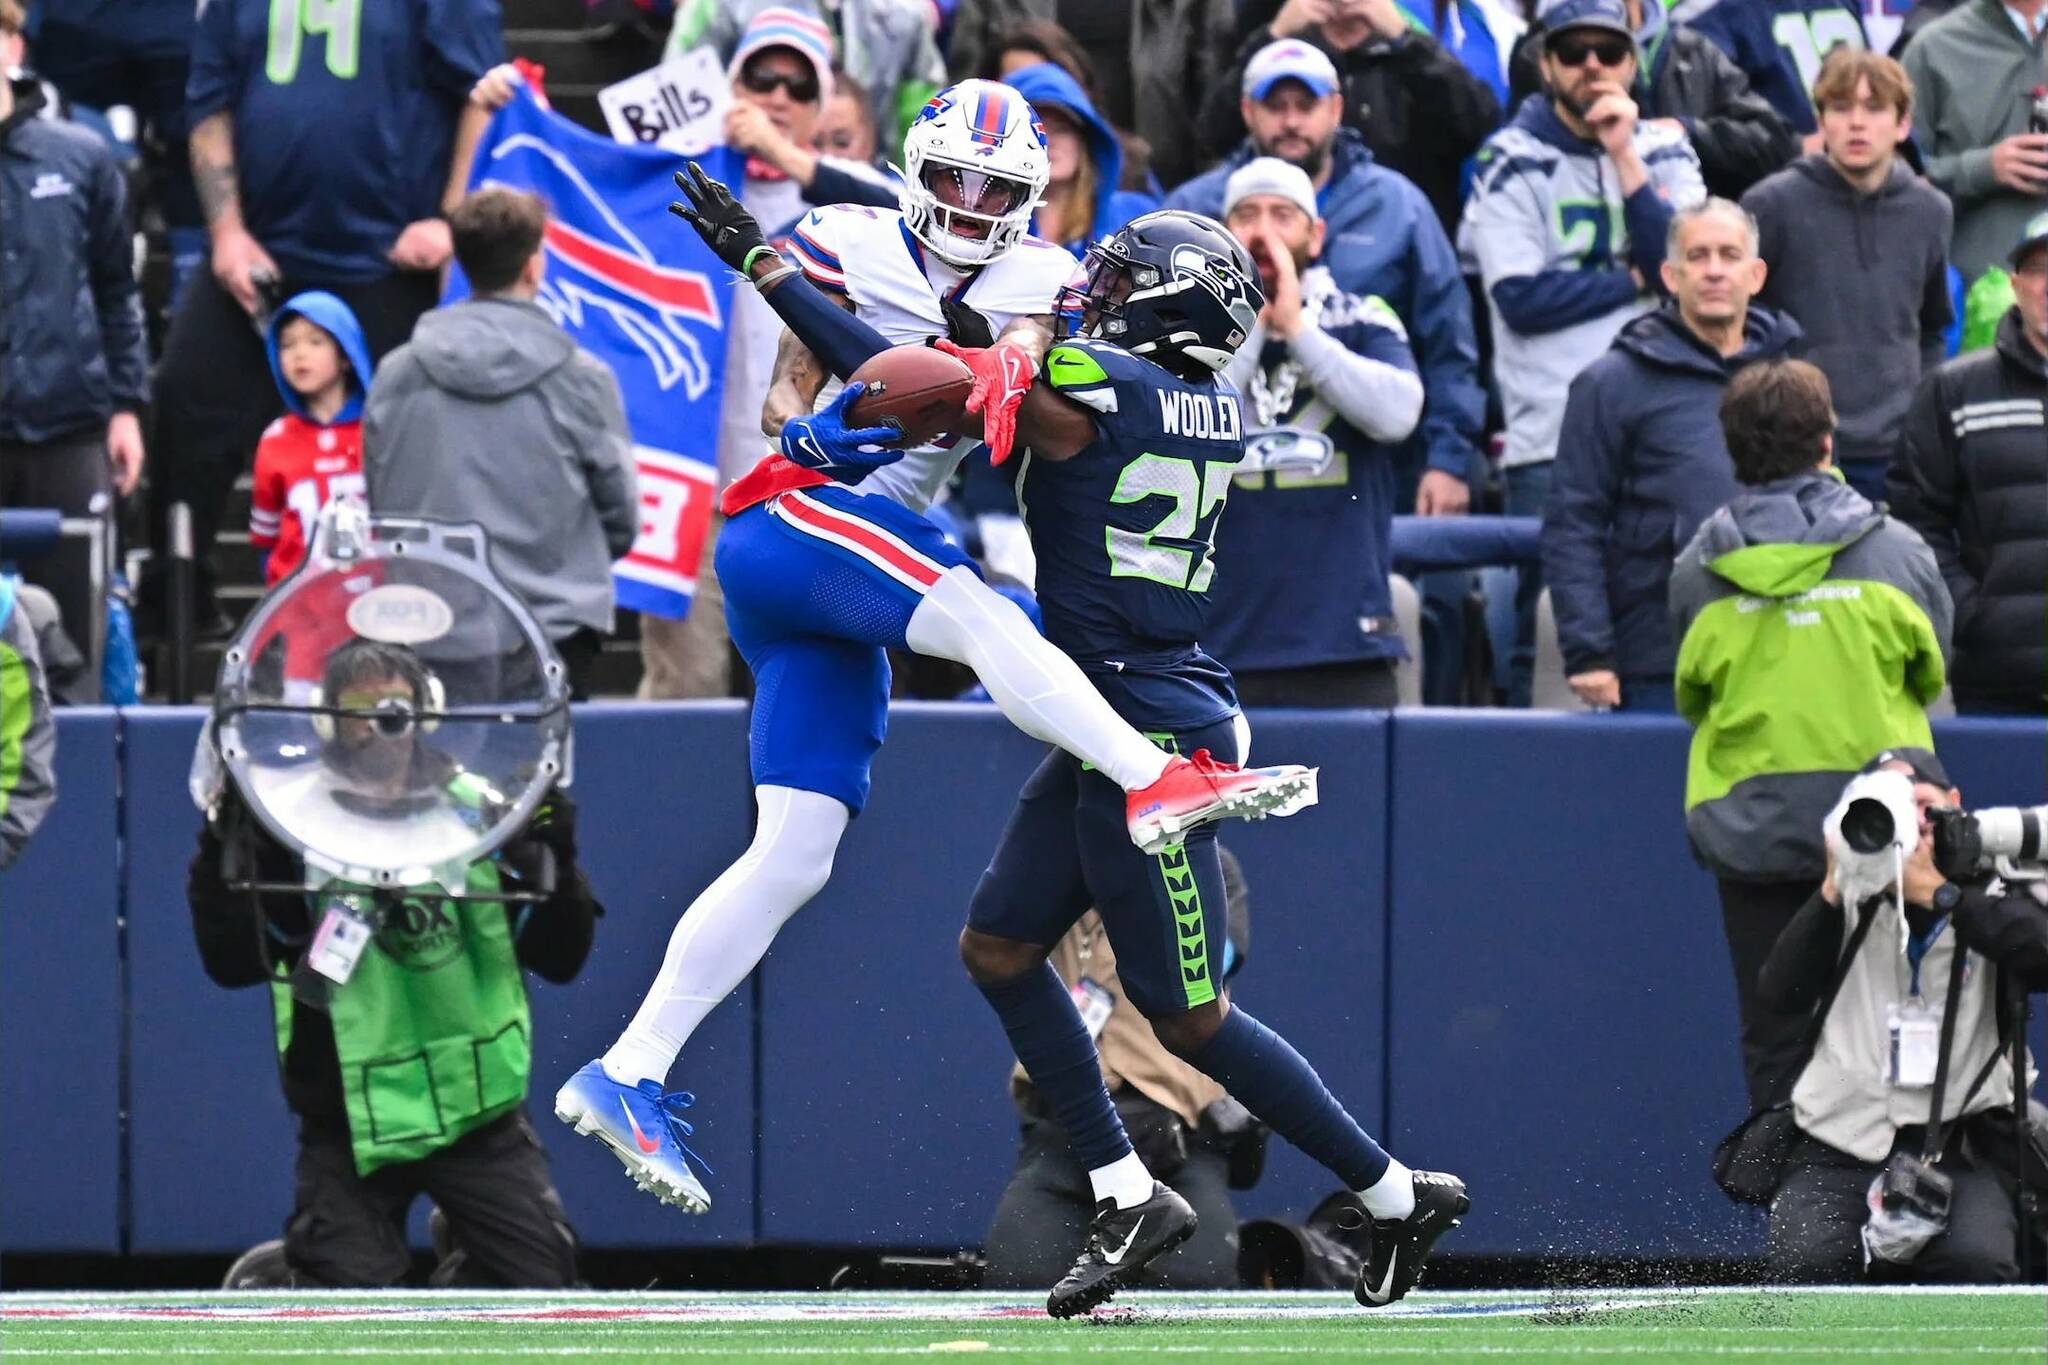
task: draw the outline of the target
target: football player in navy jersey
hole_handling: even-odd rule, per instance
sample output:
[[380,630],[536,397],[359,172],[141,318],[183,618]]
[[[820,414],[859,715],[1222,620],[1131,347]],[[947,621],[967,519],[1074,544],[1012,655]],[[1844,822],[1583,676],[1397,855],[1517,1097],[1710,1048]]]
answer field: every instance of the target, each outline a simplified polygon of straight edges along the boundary
[[[1051,946],[1092,905],[1116,950],[1125,993],[1168,1049],[1218,1081],[1249,1110],[1356,1190],[1373,1238],[1355,1292],[1369,1307],[1394,1302],[1412,1286],[1428,1249],[1470,1206],[1460,1181],[1393,1162],[1333,1098],[1306,1060],[1223,993],[1224,899],[1214,826],[1199,827],[1154,853],[1121,838],[1120,790],[1068,754],[1054,752],[1028,782],[973,899],[961,943],[963,959],[1090,1175],[1098,1210],[1087,1245],[1047,1305],[1056,1317],[1086,1312],[1194,1231],[1194,1211],[1137,1158],[1101,1080],[1093,1045],[1070,995],[1045,959]],[[1214,533],[1245,446],[1240,399],[1221,372],[1250,332],[1264,301],[1248,254],[1218,223],[1170,210],[1139,218],[1089,251],[1085,280],[1062,300],[1078,334],[1052,348],[1018,418],[1025,453],[1018,495],[1038,563],[1038,595],[1048,637],[1073,657],[1122,717],[1169,749],[1240,762],[1248,735],[1230,676],[1198,643],[1212,582]]]
[[[1046,960],[1049,949],[1089,906],[1099,909],[1118,958],[1127,996],[1168,1048],[1222,1084],[1252,1112],[1344,1180],[1371,1235],[1355,1294],[1368,1307],[1392,1303],[1412,1289],[1429,1248],[1470,1208],[1462,1181],[1394,1162],[1334,1099],[1305,1059],[1222,993],[1223,897],[1213,828],[1196,825],[1145,849],[1131,844],[1117,785],[1066,753],[1053,753],[1029,781],[971,905],[961,955],[1089,1174],[1098,1212],[1086,1246],[1047,1304],[1057,1317],[1088,1311],[1193,1232],[1195,1213],[1138,1159],[1103,1085],[1092,1041],[1070,994]],[[1173,752],[1234,761],[1248,737],[1230,677],[1197,643],[1213,567],[1212,535],[1243,447],[1243,414],[1222,370],[1249,333],[1263,301],[1248,255],[1216,222],[1171,210],[1141,217],[1090,250],[1083,283],[1064,291],[1061,310],[1077,334],[1052,347],[1015,410],[1021,508],[1034,545],[1047,636],[1074,660],[1120,716]],[[888,343],[788,269],[749,269],[777,311],[830,372],[845,376]],[[716,250],[746,239],[745,226],[713,187],[680,181],[691,202],[684,214]],[[973,363],[981,357],[942,339],[933,343]]]

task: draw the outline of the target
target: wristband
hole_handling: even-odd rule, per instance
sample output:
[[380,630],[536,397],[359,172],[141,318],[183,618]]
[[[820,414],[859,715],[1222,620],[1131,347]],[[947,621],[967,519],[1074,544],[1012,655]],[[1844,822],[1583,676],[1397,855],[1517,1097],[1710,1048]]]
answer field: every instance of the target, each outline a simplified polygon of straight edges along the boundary
[[765,296],[770,289],[788,277],[798,273],[797,267],[786,263],[753,283],[757,291]]
[[741,268],[742,274],[751,276],[752,267],[758,258],[764,254],[775,254],[775,248],[768,244],[764,243],[751,249],[743,259],[743,263]]

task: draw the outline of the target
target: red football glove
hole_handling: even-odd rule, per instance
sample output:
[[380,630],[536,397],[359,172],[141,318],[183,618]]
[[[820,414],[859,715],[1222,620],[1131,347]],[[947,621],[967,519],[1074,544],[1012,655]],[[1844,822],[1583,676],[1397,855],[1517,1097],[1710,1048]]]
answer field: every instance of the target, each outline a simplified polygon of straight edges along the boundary
[[1015,442],[1017,412],[1036,377],[1036,369],[1025,346],[1013,341],[1000,341],[988,348],[963,348],[942,337],[934,342],[936,348],[963,361],[974,375],[974,386],[965,406],[967,413],[982,413],[984,421],[984,439],[990,448],[992,465],[999,466],[1009,459]]

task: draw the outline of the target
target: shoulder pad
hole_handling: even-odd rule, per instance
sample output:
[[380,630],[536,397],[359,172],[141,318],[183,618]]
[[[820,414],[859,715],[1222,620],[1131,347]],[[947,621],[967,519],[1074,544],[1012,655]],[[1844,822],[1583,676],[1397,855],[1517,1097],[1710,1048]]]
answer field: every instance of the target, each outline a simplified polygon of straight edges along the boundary
[[1117,397],[1114,381],[1123,368],[1117,362],[1125,358],[1122,352],[1103,343],[1082,339],[1060,342],[1050,350],[1044,363],[1044,373],[1049,384],[1064,395],[1104,413],[1117,411]]

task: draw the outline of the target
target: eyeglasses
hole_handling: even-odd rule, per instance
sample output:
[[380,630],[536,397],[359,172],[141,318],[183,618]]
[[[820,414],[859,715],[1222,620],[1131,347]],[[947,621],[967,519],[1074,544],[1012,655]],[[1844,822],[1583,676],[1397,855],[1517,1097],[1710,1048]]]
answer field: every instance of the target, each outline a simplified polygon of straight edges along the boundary
[[743,68],[739,77],[741,85],[750,92],[766,96],[780,87],[797,103],[815,102],[820,96],[819,84],[814,74],[793,74],[769,67],[749,65]]
[[1604,68],[1618,68],[1632,54],[1632,45],[1625,40],[1617,38],[1595,38],[1567,34],[1548,44],[1547,51],[1559,65],[1569,68],[1576,68],[1584,65],[1588,57],[1595,57]]

